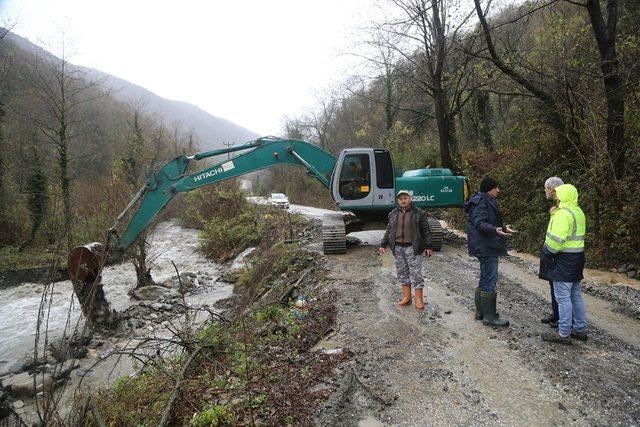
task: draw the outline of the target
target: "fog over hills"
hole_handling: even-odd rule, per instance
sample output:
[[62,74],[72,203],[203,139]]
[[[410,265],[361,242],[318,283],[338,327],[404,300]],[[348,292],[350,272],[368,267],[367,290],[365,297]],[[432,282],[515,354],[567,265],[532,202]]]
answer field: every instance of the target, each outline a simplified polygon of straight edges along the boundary
[[[195,105],[182,101],[166,99],[139,85],[101,71],[86,67],[79,67],[86,75],[87,79],[100,81],[103,86],[112,90],[112,96],[117,100],[128,103],[134,103],[141,102],[145,104],[145,112],[159,116],[168,124],[175,122],[181,122],[183,131],[193,130],[200,149],[205,150],[223,147],[224,142],[239,143],[257,138],[259,135],[226,119],[212,115]],[[41,57],[53,57],[51,53],[31,42],[27,39],[13,33],[8,33],[5,40],[13,43],[15,47],[29,53],[35,54]]]
[[223,147],[223,142],[239,143],[254,139],[261,136],[224,118],[214,116],[195,105],[183,101],[171,100],[161,97],[143,87],[100,71],[88,68],[83,68],[91,78],[102,81],[105,86],[114,90],[113,96],[120,100],[128,102],[139,100],[146,102],[146,109],[151,112],[155,112],[170,122],[178,121],[183,123],[183,130],[193,129],[198,138],[200,148],[205,150]]

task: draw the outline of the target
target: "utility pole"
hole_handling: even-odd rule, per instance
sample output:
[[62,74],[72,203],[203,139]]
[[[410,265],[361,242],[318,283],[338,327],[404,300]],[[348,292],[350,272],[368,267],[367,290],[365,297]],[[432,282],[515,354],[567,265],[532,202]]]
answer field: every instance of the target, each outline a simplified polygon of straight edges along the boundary
[[[223,142],[223,145],[228,148],[234,145],[234,143],[232,142]],[[228,153],[228,160],[230,160],[230,153]]]

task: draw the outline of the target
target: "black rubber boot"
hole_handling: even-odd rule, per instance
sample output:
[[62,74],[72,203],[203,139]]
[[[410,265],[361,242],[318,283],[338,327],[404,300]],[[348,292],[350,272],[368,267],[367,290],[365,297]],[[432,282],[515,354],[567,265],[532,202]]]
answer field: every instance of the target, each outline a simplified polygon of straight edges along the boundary
[[554,322],[556,322],[559,320],[557,316],[554,315],[556,314],[551,314],[546,317],[540,319],[541,322],[547,324]]
[[489,326],[505,327],[509,326],[509,320],[500,319],[499,315],[496,312],[496,302],[497,296],[496,292],[487,292],[481,291],[481,300],[483,316],[483,324]]
[[476,311],[475,316],[475,320],[482,320],[483,318],[482,306],[481,301],[481,288],[477,287],[475,289],[475,305]]

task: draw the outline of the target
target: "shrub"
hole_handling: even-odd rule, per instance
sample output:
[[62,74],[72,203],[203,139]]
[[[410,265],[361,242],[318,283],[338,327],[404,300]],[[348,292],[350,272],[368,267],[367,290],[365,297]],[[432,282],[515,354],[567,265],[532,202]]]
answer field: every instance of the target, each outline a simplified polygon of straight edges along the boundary
[[235,422],[235,418],[234,414],[222,405],[217,405],[207,409],[197,414],[195,414],[190,424],[195,427],[224,426],[227,425],[233,425]]

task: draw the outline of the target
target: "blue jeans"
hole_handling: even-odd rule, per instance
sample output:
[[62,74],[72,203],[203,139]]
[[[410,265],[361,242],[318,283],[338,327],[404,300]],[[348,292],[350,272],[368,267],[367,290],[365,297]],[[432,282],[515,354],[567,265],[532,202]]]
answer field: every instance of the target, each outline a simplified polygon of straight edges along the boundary
[[496,284],[498,279],[498,265],[499,257],[495,256],[496,257],[477,257],[480,262],[480,278],[478,286],[485,292],[494,292],[496,288]]
[[587,326],[585,305],[581,293],[581,281],[573,282],[562,282],[554,281],[554,291],[556,299],[558,303],[559,310],[558,333],[561,337],[569,337],[572,327],[577,332],[582,332],[586,331]]

